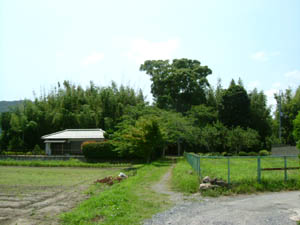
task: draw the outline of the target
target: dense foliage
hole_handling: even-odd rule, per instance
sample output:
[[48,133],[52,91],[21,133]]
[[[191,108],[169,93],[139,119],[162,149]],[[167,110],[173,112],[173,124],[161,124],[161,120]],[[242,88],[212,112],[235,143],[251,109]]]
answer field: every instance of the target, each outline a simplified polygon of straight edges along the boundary
[[118,156],[117,152],[113,151],[113,148],[110,142],[106,141],[102,142],[86,142],[82,144],[82,152],[85,157],[89,160],[96,159],[114,159],[118,158]]
[[205,103],[206,101],[205,95],[206,89],[209,85],[208,80],[205,78],[213,72],[206,66],[201,66],[200,62],[196,60],[184,59],[174,59],[172,63],[169,63],[169,60],[147,60],[141,65],[140,70],[144,71],[151,76],[152,85],[151,86],[151,91],[158,107],[167,110],[173,109],[179,112],[185,112],[189,110],[192,105],[197,105]]
[[[278,134],[279,113],[276,109],[274,120],[271,116],[271,111],[267,104],[266,96],[263,92],[256,89],[247,92],[241,80],[231,82],[228,88],[223,88],[220,79],[215,89],[208,82],[206,77],[213,72],[206,66],[202,66],[199,61],[187,59],[176,59],[171,62],[167,60],[147,60],[139,69],[150,75],[152,83],[151,89],[154,99],[153,106],[145,102],[142,91],[136,91],[129,87],[118,86],[114,83],[107,87],[97,86],[91,82],[86,89],[66,81],[33,101],[25,100],[22,105],[7,112],[3,112],[0,117],[0,124],[2,131],[0,138],[0,150],[23,152],[44,147],[40,136],[65,129],[76,128],[101,128],[106,131],[106,137],[112,146],[109,155],[105,156],[108,148],[101,146],[107,144],[91,144],[92,148],[102,149],[98,156],[88,153],[90,158],[120,157],[124,158],[140,158],[149,161],[165,154],[181,154],[185,151],[189,151],[205,153],[242,154],[256,154],[262,149],[270,150],[272,143],[278,142]],[[282,102],[282,143],[295,144],[298,139],[293,132],[297,132],[297,122],[293,122],[300,109],[300,87],[294,93],[289,89],[281,96],[276,96],[277,100]]]
[[[293,132],[294,127],[293,122],[295,119],[297,115],[300,110],[300,85],[296,90],[294,93],[290,88],[286,90],[283,94],[275,95],[276,99],[278,103],[280,102],[281,104],[281,116],[279,112],[279,107],[278,107],[277,107],[275,116],[274,125],[274,132],[278,133],[279,127],[279,117],[281,117],[281,140],[277,140],[285,144],[295,145],[296,144],[296,140],[294,139]],[[279,104],[277,104],[277,106],[279,106]]]
[[294,128],[293,132],[294,138],[294,139],[297,143],[297,146],[300,151],[300,111],[299,111],[297,116],[293,122]]
[[115,83],[108,87],[100,87],[96,86],[91,82],[89,87],[84,90],[81,86],[77,86],[65,80],[62,87],[60,84],[49,93],[32,101],[27,100],[19,107],[10,112],[1,113],[1,127],[2,129],[0,147],[5,150],[24,151],[31,149],[37,144],[44,147],[40,136],[65,129],[76,128],[101,128],[105,130],[113,129],[118,122],[128,106],[144,105],[145,103],[143,95],[141,91],[137,92],[131,88],[122,86],[117,87]]

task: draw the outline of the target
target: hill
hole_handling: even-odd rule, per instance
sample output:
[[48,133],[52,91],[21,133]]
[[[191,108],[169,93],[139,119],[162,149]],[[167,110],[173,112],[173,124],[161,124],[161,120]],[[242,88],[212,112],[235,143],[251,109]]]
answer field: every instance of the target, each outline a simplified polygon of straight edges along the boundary
[[18,101],[0,101],[0,113],[2,112],[6,112],[11,110],[9,109],[12,108],[22,103],[24,101],[20,100]]

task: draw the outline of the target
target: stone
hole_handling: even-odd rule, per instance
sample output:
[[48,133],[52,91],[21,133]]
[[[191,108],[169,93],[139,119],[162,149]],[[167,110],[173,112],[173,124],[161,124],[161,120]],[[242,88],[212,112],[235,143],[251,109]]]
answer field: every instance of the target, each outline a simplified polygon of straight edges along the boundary
[[210,189],[211,185],[210,183],[201,183],[199,187],[199,190],[205,190]]
[[119,177],[123,178],[127,178],[128,176],[125,174],[121,172],[120,171]]
[[205,183],[211,183],[211,178],[208,176],[207,176],[203,178],[202,182]]
[[218,179],[215,183],[215,185],[221,186],[222,187],[226,187],[228,184],[224,181],[221,179],[219,181]]

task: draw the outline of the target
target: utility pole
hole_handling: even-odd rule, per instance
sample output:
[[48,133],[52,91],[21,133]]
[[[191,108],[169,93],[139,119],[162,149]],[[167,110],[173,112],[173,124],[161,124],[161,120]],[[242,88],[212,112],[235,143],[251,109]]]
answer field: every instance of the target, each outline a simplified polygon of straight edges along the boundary
[[282,115],[281,106],[281,90],[279,90],[278,106],[279,114],[279,139],[281,144],[281,125],[282,127],[281,120]]

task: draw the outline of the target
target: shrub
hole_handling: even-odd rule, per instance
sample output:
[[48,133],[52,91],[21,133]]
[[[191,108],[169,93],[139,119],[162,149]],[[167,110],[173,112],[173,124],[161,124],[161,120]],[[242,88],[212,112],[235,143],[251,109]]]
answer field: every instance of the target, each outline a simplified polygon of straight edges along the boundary
[[23,152],[19,152],[7,151],[3,151],[2,154],[5,155],[24,155],[27,154]]
[[259,154],[255,152],[250,152],[249,151],[248,156],[257,156]]
[[227,152],[222,152],[221,155],[223,156],[227,156]]
[[266,156],[270,155],[269,151],[267,150],[260,150],[259,153],[260,156]]
[[241,156],[247,156],[247,153],[243,151],[240,151],[238,155]]
[[41,152],[41,150],[40,146],[36,144],[32,152],[34,155],[35,155]]
[[114,159],[118,158],[118,156],[117,152],[113,151],[113,147],[109,141],[106,141],[102,142],[93,142],[83,143],[82,146],[82,151],[84,156],[88,159]]

